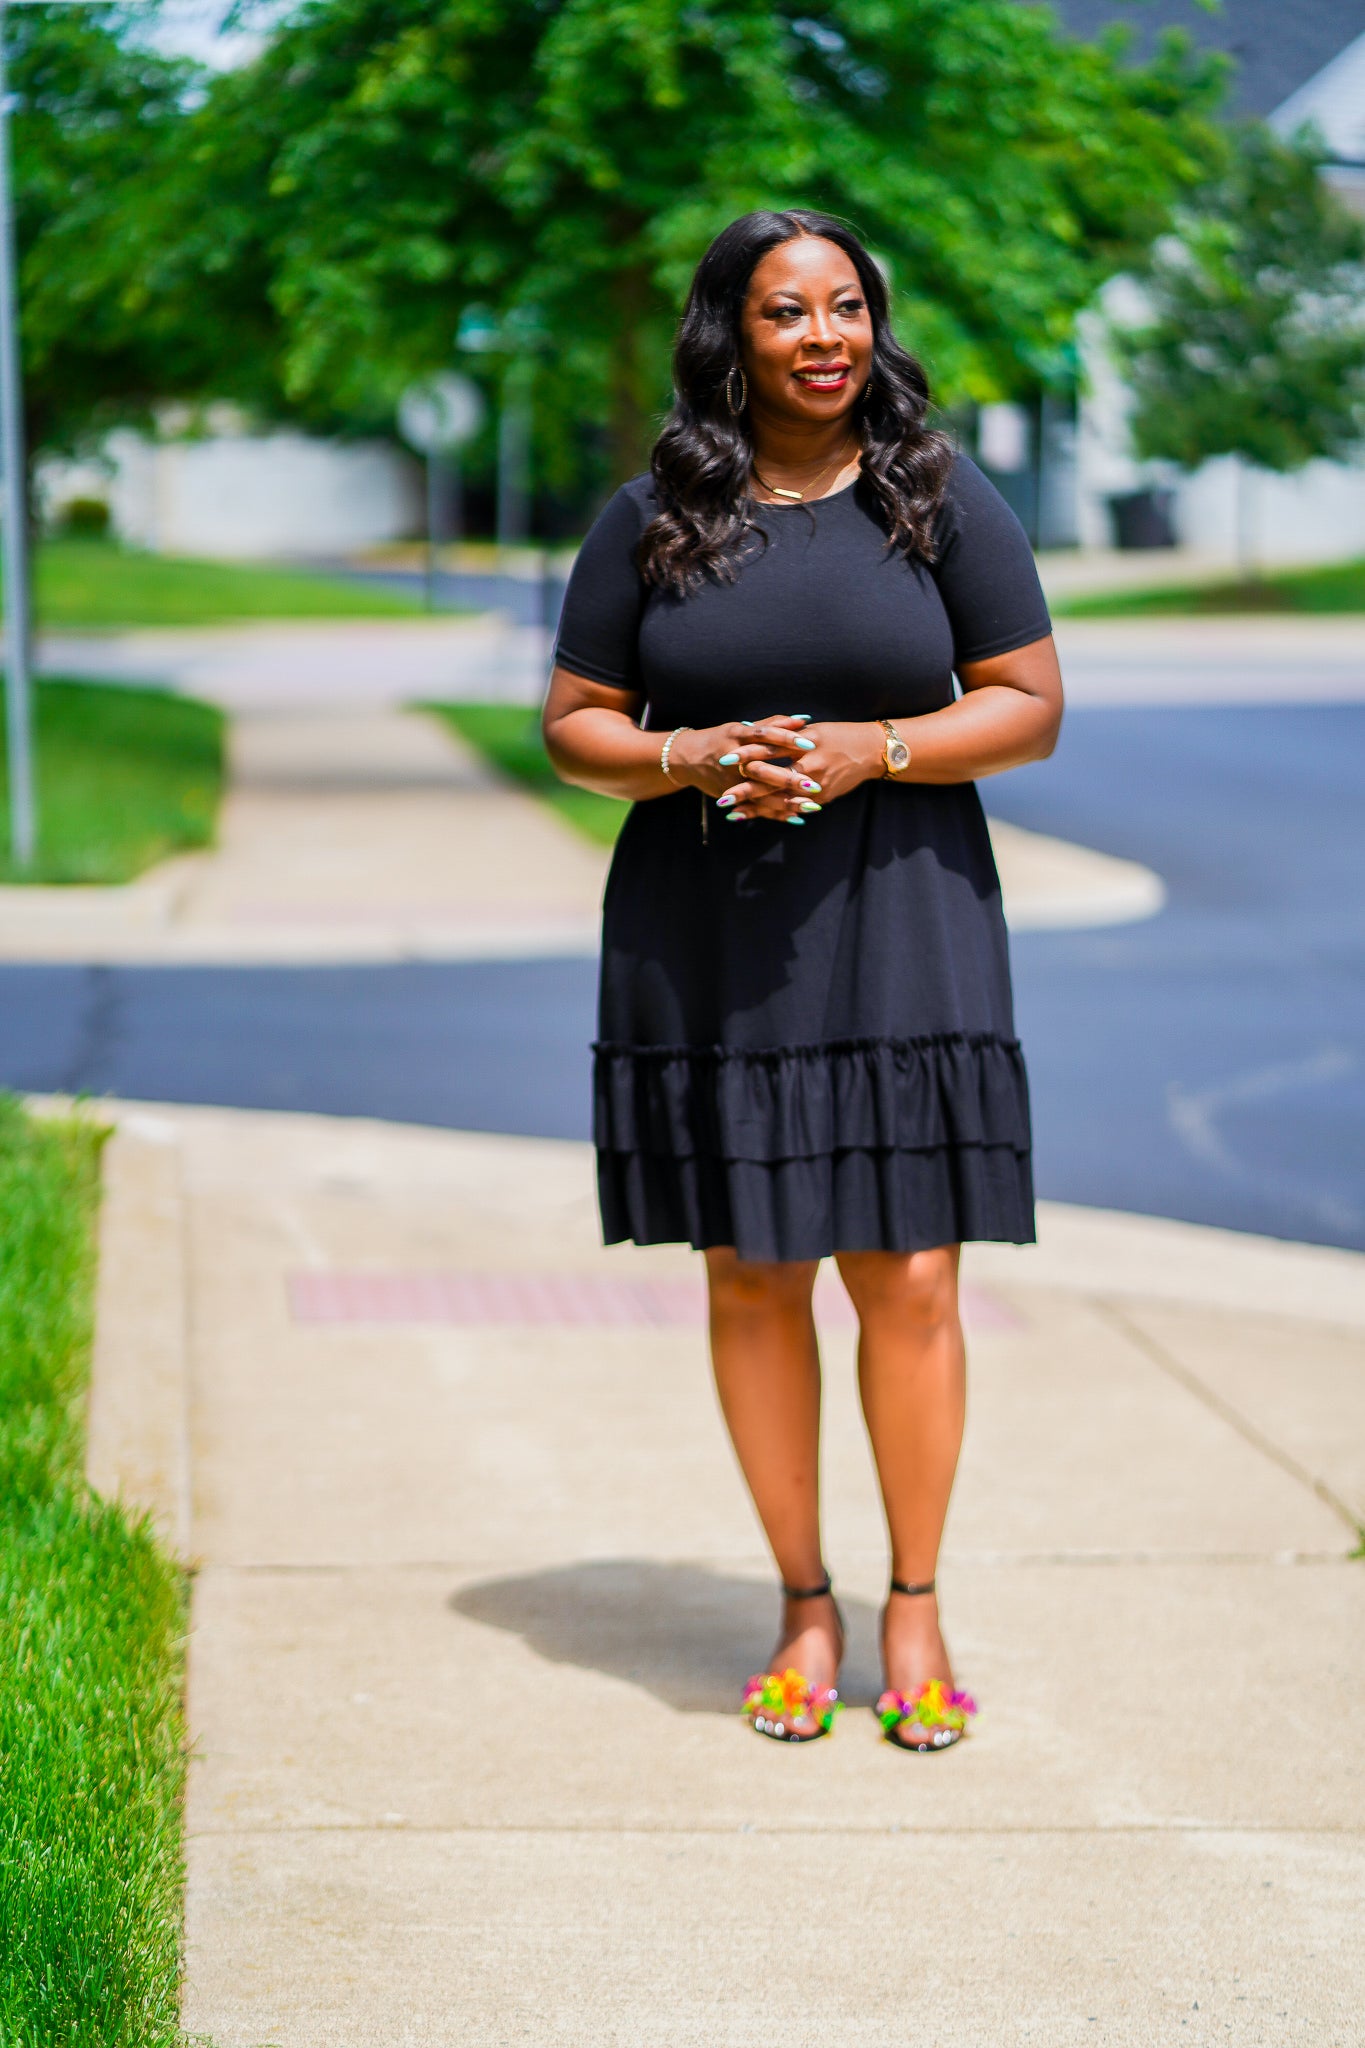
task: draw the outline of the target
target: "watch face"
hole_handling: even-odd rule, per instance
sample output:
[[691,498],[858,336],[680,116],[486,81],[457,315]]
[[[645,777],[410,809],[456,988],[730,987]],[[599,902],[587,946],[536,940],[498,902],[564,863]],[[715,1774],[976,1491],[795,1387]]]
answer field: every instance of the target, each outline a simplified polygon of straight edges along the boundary
[[887,752],[888,762],[893,771],[899,772],[910,764],[910,751],[903,741],[896,739],[888,741]]

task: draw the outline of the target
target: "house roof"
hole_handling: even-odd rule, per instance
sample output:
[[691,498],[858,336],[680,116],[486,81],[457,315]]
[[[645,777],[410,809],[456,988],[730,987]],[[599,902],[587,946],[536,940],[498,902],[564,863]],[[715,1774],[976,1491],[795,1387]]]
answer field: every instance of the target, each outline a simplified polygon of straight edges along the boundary
[[1228,53],[1237,66],[1229,82],[1228,104],[1235,113],[1268,117],[1362,34],[1365,27],[1360,0],[1227,0],[1213,13],[1197,0],[1050,0],[1067,32],[1090,41],[1116,21],[1132,24],[1135,49],[1138,56],[1149,52],[1163,28],[1183,27],[1198,46]]

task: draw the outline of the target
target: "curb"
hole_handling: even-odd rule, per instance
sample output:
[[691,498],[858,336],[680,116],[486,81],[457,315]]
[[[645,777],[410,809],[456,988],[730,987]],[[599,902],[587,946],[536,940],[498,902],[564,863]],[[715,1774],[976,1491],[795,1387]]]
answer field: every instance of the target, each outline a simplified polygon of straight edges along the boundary
[[86,1473],[93,1490],[150,1516],[162,1541],[183,1564],[189,1561],[191,1494],[189,1443],[188,1306],[181,1145],[171,1122],[135,1112],[118,1125],[104,1148],[95,1329],[89,1402]]

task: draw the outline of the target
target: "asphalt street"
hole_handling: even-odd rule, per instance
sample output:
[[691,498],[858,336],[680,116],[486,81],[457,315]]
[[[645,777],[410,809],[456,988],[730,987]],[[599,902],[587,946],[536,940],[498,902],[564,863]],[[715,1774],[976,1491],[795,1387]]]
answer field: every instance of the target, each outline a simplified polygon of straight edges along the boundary
[[[1021,934],[1013,943],[1019,1025],[1033,1080],[1038,1187],[1042,1196],[1365,1249],[1365,705],[1072,710],[1054,760],[987,784],[988,806],[1002,818],[1145,862],[1166,879],[1170,901],[1156,919],[1103,931]],[[588,1133],[587,1045],[593,1033],[593,961],[558,960],[293,969],[0,966],[0,1081],[11,1088],[372,1116],[470,1129],[578,1138]]]

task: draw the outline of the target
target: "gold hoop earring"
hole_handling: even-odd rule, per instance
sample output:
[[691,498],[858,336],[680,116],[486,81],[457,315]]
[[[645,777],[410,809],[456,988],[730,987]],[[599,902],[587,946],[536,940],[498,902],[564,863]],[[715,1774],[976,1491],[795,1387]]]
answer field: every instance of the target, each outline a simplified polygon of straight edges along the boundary
[[[747,378],[742,366],[737,365],[728,373],[724,388],[728,407],[733,417],[737,417],[743,412],[747,404]],[[737,402],[734,393],[734,380],[737,375],[740,381],[740,394]]]

